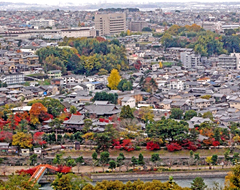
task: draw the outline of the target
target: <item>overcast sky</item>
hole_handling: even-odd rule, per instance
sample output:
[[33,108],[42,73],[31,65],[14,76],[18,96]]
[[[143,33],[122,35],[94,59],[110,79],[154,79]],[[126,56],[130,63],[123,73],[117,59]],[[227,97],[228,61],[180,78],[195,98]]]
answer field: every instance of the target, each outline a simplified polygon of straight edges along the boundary
[[[130,0],[132,1],[126,0],[120,0],[122,1],[116,0],[68,0],[70,1],[66,0],[6,0],[4,1],[11,2],[18,2],[31,3],[55,5],[64,4],[71,4],[69,3],[76,4],[90,4],[107,3],[128,3],[132,2],[137,3],[158,2],[165,2],[167,1],[165,0]],[[198,2],[196,1],[203,2],[230,2],[229,0],[195,0],[194,2]],[[169,0],[166,2],[180,2],[179,0]],[[192,2],[194,1],[192,0],[181,0],[181,2]],[[238,2],[240,3],[240,0],[231,0],[231,2]]]

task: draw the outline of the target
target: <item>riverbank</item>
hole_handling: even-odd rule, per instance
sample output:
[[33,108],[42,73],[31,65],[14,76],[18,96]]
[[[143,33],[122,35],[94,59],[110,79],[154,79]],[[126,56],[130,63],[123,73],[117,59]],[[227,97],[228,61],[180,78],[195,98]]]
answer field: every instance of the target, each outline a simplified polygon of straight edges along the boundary
[[141,180],[149,181],[154,180],[165,180],[169,179],[169,176],[173,176],[174,179],[193,179],[197,177],[208,178],[225,178],[225,177],[230,170],[226,169],[224,170],[218,170],[212,171],[214,170],[205,171],[207,170],[201,171],[175,171],[155,172],[145,172],[125,173],[113,173],[95,174],[91,174],[91,180],[94,182],[105,180],[114,180],[127,181],[131,180],[131,181],[140,179]]

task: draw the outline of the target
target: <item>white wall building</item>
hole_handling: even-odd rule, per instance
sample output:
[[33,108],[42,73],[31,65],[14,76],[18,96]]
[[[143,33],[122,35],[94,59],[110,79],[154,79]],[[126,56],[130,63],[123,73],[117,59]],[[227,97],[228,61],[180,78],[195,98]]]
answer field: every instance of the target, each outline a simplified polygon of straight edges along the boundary
[[94,28],[90,27],[81,27],[79,28],[65,29],[61,30],[61,36],[62,38],[66,37],[70,38],[71,37],[77,38],[82,37],[95,37],[97,36],[96,31]]
[[131,97],[124,97],[121,101],[121,105],[124,106],[130,105],[129,106],[131,107],[129,108],[134,108],[136,104],[136,102],[135,98]]

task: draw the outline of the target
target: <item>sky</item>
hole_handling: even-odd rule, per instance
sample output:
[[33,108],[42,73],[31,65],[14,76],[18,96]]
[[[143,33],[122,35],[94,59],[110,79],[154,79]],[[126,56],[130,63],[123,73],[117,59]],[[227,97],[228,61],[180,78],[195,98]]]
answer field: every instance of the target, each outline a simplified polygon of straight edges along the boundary
[[[21,2],[30,4],[34,3],[41,4],[58,5],[62,5],[71,3],[75,5],[84,4],[89,4],[108,3],[130,3],[130,1],[128,0],[120,0],[122,1],[116,0],[49,0],[28,0],[5,0],[5,2]],[[181,0],[181,2],[197,2],[197,1],[202,2],[240,2],[240,0],[194,0]],[[138,3],[157,2],[165,2],[167,1],[165,0],[131,0],[131,2]],[[179,0],[169,0],[166,2],[180,2]]]

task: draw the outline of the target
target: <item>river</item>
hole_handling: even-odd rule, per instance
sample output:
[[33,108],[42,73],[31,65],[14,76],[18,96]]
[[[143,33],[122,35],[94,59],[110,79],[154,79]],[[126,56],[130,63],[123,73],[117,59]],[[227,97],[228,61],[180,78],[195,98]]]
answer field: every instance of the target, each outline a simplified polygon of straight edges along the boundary
[[[205,183],[206,184],[208,188],[212,188],[214,186],[214,182],[220,183],[218,184],[223,187],[224,187],[224,180],[226,179],[222,178],[203,178]],[[175,181],[179,186],[184,187],[191,187],[191,185],[192,179],[178,179],[180,180],[175,180]],[[52,190],[52,187],[51,189],[50,184],[46,184],[39,189],[44,190]],[[95,185],[97,183],[95,182],[91,184]],[[163,182],[166,180],[162,180]],[[147,181],[142,180],[145,182]],[[123,182],[126,183],[126,181]]]

